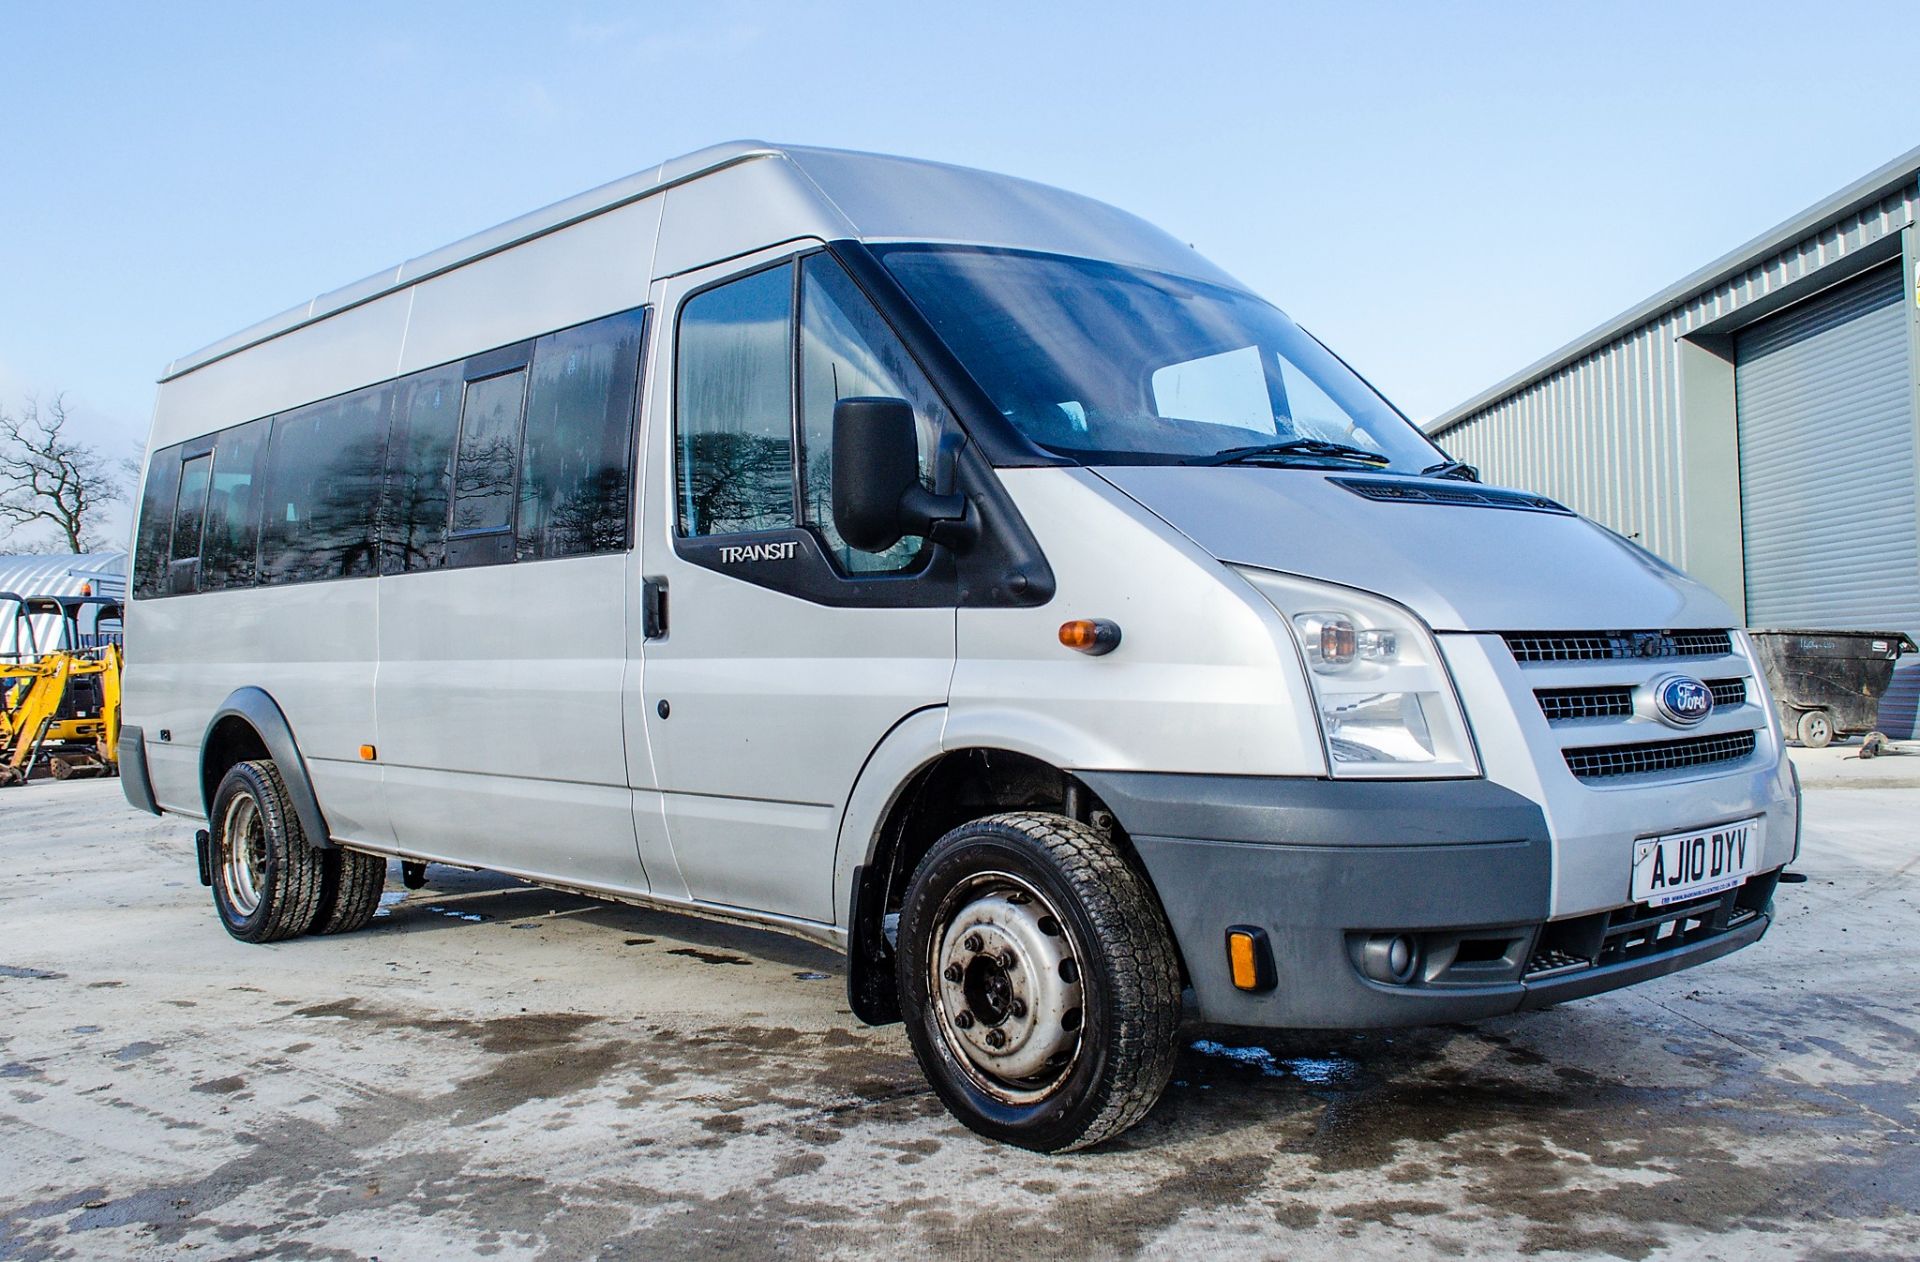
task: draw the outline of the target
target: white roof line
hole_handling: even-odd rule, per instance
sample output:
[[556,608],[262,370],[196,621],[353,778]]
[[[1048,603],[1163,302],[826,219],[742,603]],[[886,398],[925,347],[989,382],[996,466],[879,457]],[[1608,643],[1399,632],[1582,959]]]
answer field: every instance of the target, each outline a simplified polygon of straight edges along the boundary
[[759,158],[784,156],[784,149],[756,141],[736,141],[709,147],[641,171],[517,217],[327,293],[172,361],[158,380],[164,382],[302,326],[377,299],[450,270],[727,167]]

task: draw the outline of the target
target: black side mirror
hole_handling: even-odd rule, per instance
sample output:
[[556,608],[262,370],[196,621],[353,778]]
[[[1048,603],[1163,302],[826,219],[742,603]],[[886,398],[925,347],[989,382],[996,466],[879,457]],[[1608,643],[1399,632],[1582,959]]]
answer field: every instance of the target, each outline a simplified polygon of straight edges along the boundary
[[958,542],[954,530],[940,530],[943,525],[956,526],[965,522],[966,506],[962,495],[935,495],[920,483],[915,418],[911,404],[899,398],[858,397],[839,400],[833,414],[832,508],[836,529],[849,546],[864,552],[883,553],[907,536],[922,535],[949,542]]

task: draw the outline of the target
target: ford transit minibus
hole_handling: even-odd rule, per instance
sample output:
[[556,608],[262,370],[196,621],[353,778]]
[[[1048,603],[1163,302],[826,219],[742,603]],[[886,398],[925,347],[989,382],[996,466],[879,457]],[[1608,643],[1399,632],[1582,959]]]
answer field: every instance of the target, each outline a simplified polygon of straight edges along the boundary
[[1098,1143],[1144,1117],[1168,1081],[1182,1019],[1256,1029],[1382,1027],[1469,1020],[1567,1001],[1702,963],[1758,940],[1798,840],[1798,792],[1749,642],[1726,603],[1652,554],[1542,495],[1480,484],[1287,315],[1165,232],[1103,204],[1019,179],[893,157],[736,142],[672,161],[345,286],[169,365],[160,385],[137,525],[120,766],[135,805],[202,821],[198,862],[223,927],[250,943],[366,926],[392,860],[485,868],[559,888],[765,925],[845,950],[852,1010],[868,1023],[903,1021],[920,1064],[953,1114],[982,1134],[1050,1152]]

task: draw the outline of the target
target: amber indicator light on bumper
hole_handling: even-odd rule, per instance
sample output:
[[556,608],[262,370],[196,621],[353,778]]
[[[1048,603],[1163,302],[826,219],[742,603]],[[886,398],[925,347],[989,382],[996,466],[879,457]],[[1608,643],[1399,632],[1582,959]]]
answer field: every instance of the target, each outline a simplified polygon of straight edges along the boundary
[[1103,619],[1078,619],[1062,623],[1058,633],[1060,643],[1069,648],[1094,656],[1103,655],[1118,647],[1121,639],[1121,630],[1117,623]]
[[1226,932],[1226,942],[1230,973],[1234,986],[1242,991],[1261,992],[1272,990],[1276,984],[1275,968],[1267,934],[1260,928],[1249,926],[1232,926]]

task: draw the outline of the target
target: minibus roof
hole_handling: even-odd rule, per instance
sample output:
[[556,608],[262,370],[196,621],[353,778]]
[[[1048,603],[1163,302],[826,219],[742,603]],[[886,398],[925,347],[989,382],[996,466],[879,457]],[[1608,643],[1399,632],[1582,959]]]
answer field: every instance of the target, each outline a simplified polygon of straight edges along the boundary
[[1030,248],[1126,263],[1242,287],[1192,248],[1144,220],[1096,200],[1028,180],[935,162],[842,150],[733,141],[684,155],[513,219],[318,297],[171,362],[160,379],[164,382],[253,345],[600,214],[748,163],[766,163],[779,172],[786,196],[778,199],[773,213],[792,219],[792,230],[767,242],[814,234],[871,241],[940,241]]

